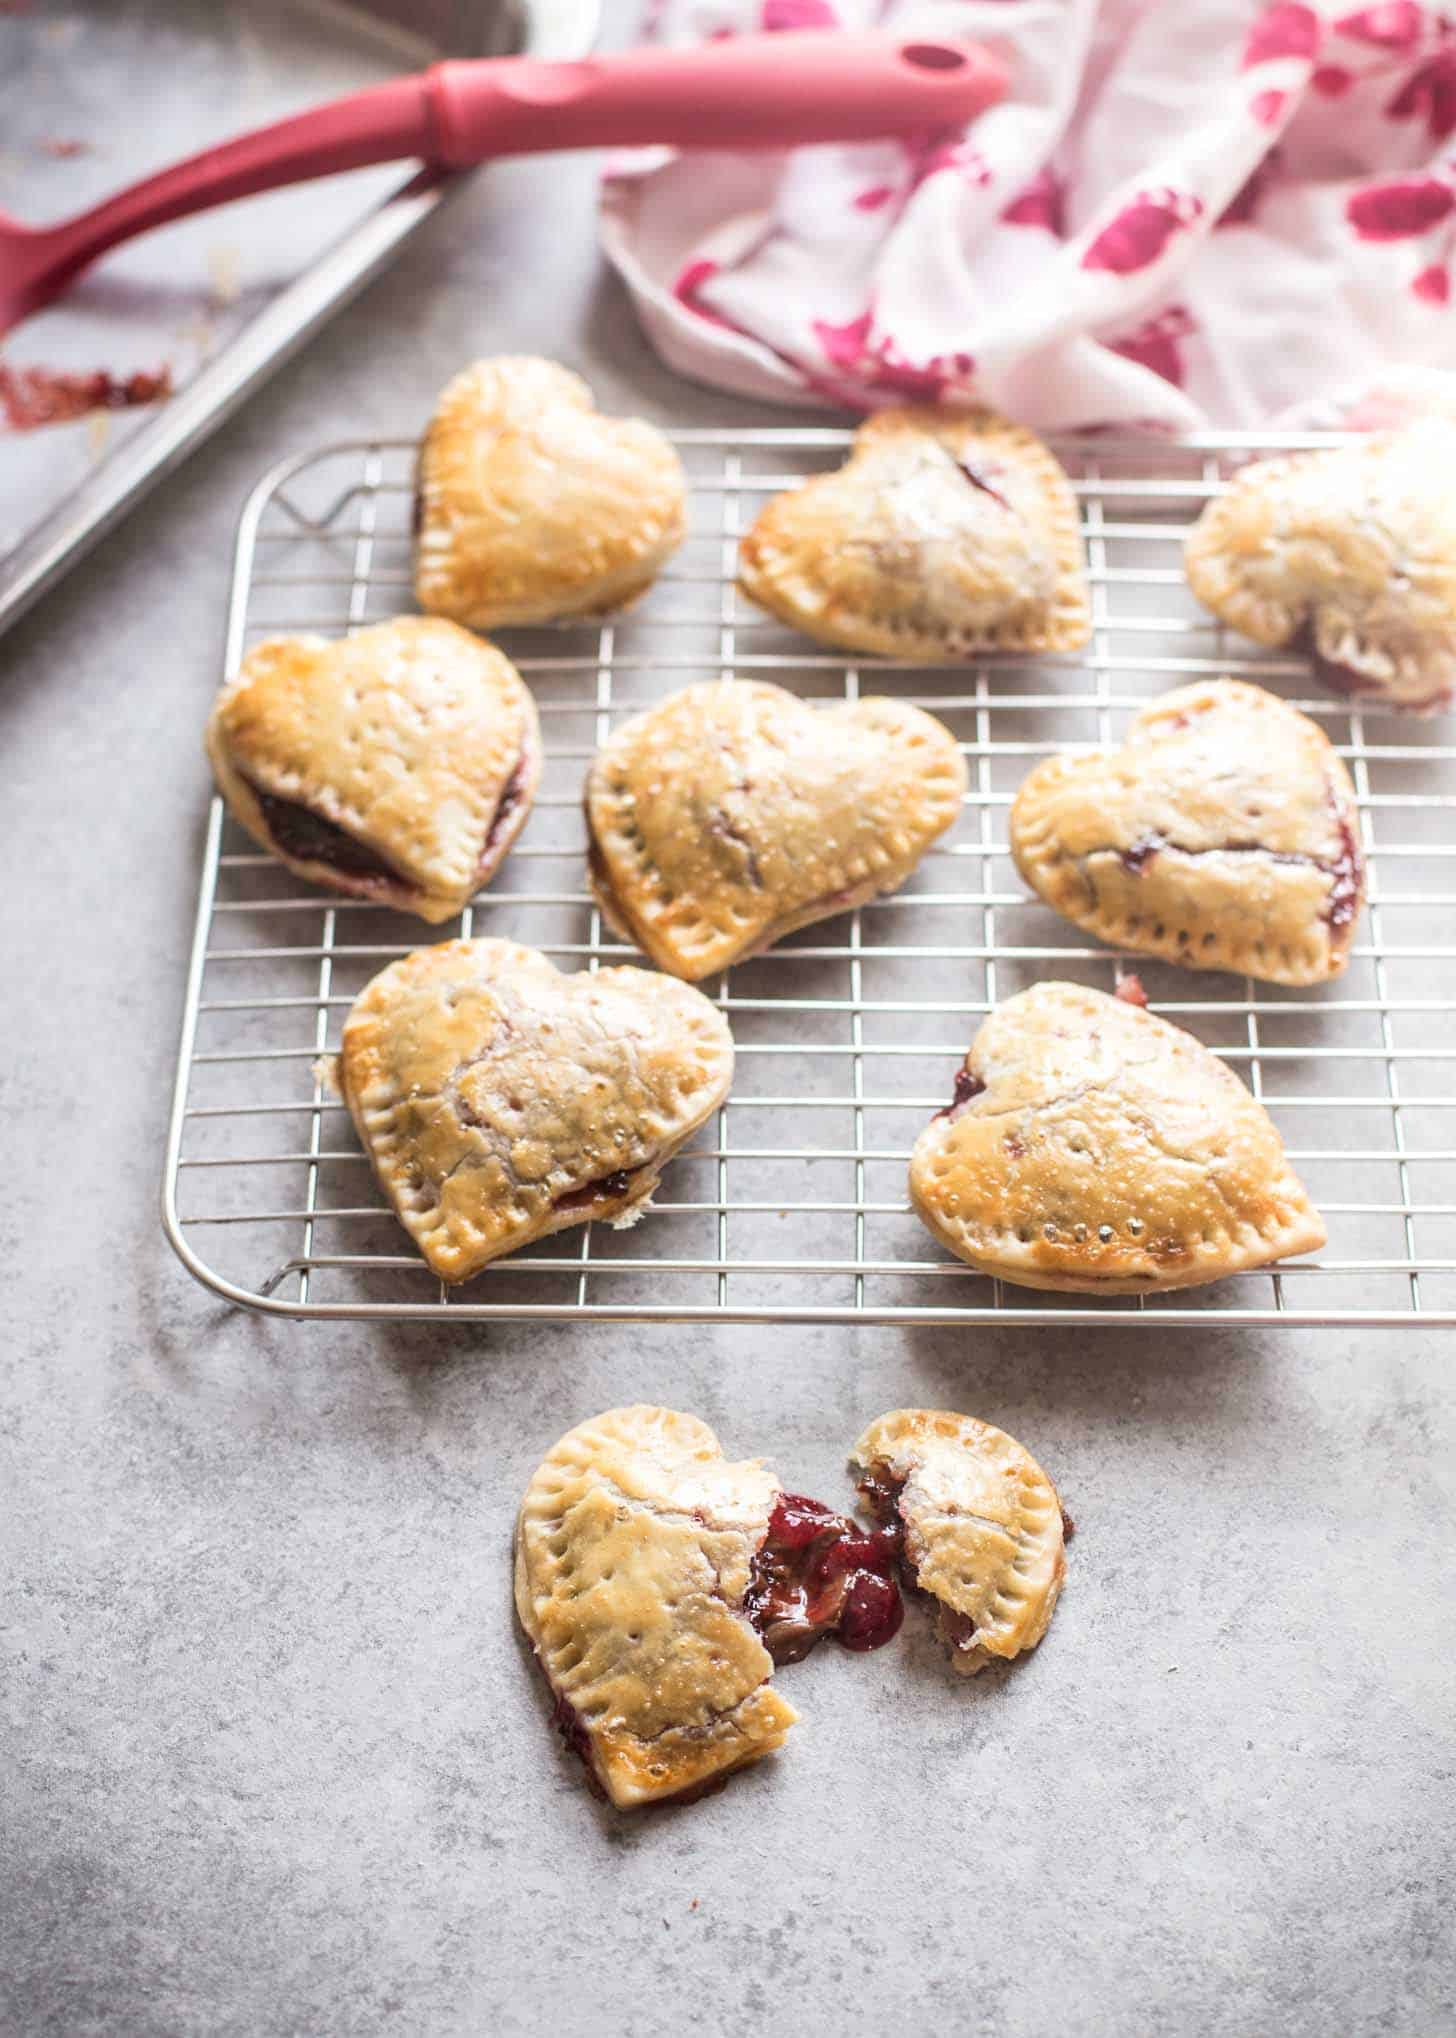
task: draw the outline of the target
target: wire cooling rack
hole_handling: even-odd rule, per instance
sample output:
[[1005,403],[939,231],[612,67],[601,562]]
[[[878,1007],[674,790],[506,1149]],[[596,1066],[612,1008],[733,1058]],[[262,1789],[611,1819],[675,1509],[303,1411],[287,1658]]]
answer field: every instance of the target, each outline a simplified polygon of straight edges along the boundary
[[[1228,437],[1061,448],[1081,503],[1096,630],[1084,653],[1044,660],[1001,655],[949,668],[831,656],[757,612],[733,588],[736,541],[768,496],[844,458],[843,430],[678,433],[691,484],[691,537],[640,605],[604,621],[501,633],[540,705],[547,761],[532,818],[495,882],[455,924],[435,928],[305,888],[254,845],[211,803],[165,1170],[164,1225],[189,1270],[232,1302],[297,1317],[1195,1324],[1456,1321],[1456,1150],[1451,1082],[1456,1006],[1456,776],[1445,726],[1315,694],[1306,663],[1225,637],[1186,592],[1179,548],[1187,524],[1240,460],[1332,439]],[[565,969],[640,959],[605,928],[585,888],[580,788],[588,760],[619,718],[696,678],[761,674],[811,699],[890,693],[933,711],[962,741],[972,780],[961,820],[899,894],[815,926],[702,986],[730,1017],[739,1056],[732,1098],[669,1169],[648,1220],[624,1233],[599,1224],[563,1232],[450,1291],[432,1278],[384,1207],[345,1111],[315,1072],[362,984],[405,949],[458,934],[498,934],[539,947]],[[1370,863],[1370,898],[1347,974],[1334,986],[1295,992],[1131,957],[1154,1007],[1220,1052],[1269,1108],[1331,1232],[1324,1256],[1162,1298],[1066,1298],[997,1284],[942,1254],[907,1208],[906,1159],[917,1132],[947,1097],[971,1036],[990,1006],[1043,977],[1114,988],[1118,959],[1027,896],[1006,853],[1006,808],[1026,771],[1055,748],[1112,744],[1148,699],[1202,674],[1250,677],[1315,715],[1352,768]],[[342,630],[410,607],[412,443],[340,445],[280,464],[257,486],[240,519],[225,670],[267,634]]]

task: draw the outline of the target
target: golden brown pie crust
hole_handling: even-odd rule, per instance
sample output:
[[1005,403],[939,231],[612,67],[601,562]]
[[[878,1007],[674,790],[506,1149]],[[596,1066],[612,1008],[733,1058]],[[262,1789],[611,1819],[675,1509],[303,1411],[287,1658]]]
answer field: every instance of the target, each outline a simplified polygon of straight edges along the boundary
[[1225,969],[1293,987],[1326,981],[1344,970],[1363,900],[1364,870],[1355,793],[1345,768],[1321,730],[1303,714],[1258,687],[1223,679],[1183,688],[1154,702],[1133,719],[1123,748],[1109,755],[1055,756],[1036,768],[1022,784],[1010,811],[1010,846],[1021,876],[1054,910],[1106,942],[1198,969]]
[[881,697],[815,708],[772,685],[726,681],[690,687],[620,727],[592,764],[586,787],[592,887],[610,923],[666,970],[698,980],[774,944],[790,931],[897,889],[957,815],[966,786],[965,764],[948,729],[915,707]]
[[1063,1513],[1055,1486],[1029,1452],[1006,1433],[974,1418],[946,1411],[903,1409],[885,1414],[867,1428],[852,1449],[851,1464],[865,1482],[865,1493],[880,1511],[891,1505],[903,1528],[903,1555],[919,1589],[940,1603],[942,1629],[956,1670],[972,1676],[993,1660],[1007,1660],[1035,1647],[1045,1634],[1065,1578]]
[[545,359],[508,357],[478,361],[445,388],[422,443],[418,476],[416,595],[422,608],[478,629],[595,614],[623,606],[645,591],[684,536],[684,478],[678,456],[663,434],[642,420],[609,418],[596,411],[590,389],[577,375]]
[[1216,616],[1259,644],[1280,648],[1308,635],[1322,677],[1339,691],[1377,695],[1393,704],[1427,710],[1446,705],[1456,684],[1456,425],[1433,416],[1397,432],[1374,435],[1353,446],[1290,455],[1245,466],[1207,507],[1186,539],[1185,564],[1192,591]]
[[465,1281],[498,1256],[570,1225],[596,1220],[619,1221],[646,1206],[666,1162],[723,1101],[731,1082],[734,1052],[726,1021],[701,994],[671,979],[626,967],[564,976],[541,953],[504,940],[452,941],[412,953],[381,971],[360,994],[344,1027],[338,1081],[381,1186],[432,1271],[447,1282]]
[[739,585],[748,596],[781,620],[825,644],[900,658],[944,661],[984,650],[1067,651],[1087,643],[1091,628],[1076,497],[1052,452],[1030,432],[986,410],[955,414],[926,407],[880,411],[858,429],[848,463],[768,502],[739,547]]
[[529,1483],[517,1520],[514,1593],[519,1617],[558,1704],[558,1715],[611,1801],[624,1808],[700,1790],[780,1746],[797,1713],[771,1686],[773,1661],[742,1609],[756,1556],[781,1488],[758,1460],[730,1464],[706,1423],[666,1408],[637,1406],[610,1410],[574,1428],[550,1450]]
[[971,1043],[955,1101],[922,1132],[911,1155],[909,1186],[912,1205],[934,1237],[981,1272],[1031,1288],[1107,1294],[1150,1293],[1197,1285],[1320,1248],[1326,1228],[1286,1159],[1279,1136],[1263,1107],[1220,1059],[1188,1033],[1129,1003],[1073,984],[1045,981],[994,1009]]
[[[540,773],[540,742],[535,702],[514,667],[498,650],[445,621],[403,616],[332,639],[306,635],[269,640],[253,649],[215,702],[205,740],[218,785],[236,819],[260,845],[305,879],[344,894],[391,905],[436,923],[457,913],[496,870],[527,819]],[[271,798],[303,807],[377,854],[391,874],[360,876],[322,861],[290,854],[270,828],[264,801]]]

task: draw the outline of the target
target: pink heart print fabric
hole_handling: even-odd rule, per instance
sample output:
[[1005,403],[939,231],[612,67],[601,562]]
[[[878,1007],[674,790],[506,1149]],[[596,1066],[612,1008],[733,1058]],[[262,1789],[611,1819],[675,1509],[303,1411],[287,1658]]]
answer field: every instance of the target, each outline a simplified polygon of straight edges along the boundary
[[1168,430],[1343,421],[1395,364],[1456,411],[1456,284],[1456,14],[1410,0],[1357,7],[1292,0],[658,0],[646,33],[674,42],[793,28],[873,27],[986,41],[1010,61],[1010,95],[965,132],[761,155],[632,151],[609,164],[600,208],[604,243],[663,359],[680,372],[753,398],[869,409],[907,401],[986,402],[1046,431],[1111,426]]

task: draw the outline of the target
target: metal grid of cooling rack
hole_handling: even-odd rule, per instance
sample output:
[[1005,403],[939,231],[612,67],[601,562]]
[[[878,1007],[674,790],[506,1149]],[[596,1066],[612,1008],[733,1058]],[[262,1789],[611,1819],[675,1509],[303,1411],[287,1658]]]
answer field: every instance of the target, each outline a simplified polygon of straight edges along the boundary
[[[1178,551],[1186,525],[1238,461],[1333,439],[1241,436],[1060,447],[1081,502],[1096,629],[1087,651],[1059,659],[996,656],[950,668],[852,659],[823,651],[755,611],[732,585],[736,541],[767,496],[844,458],[843,430],[678,433],[690,480],[691,534],[670,569],[638,607],[604,621],[500,633],[540,704],[547,762],[532,819],[494,884],[455,924],[437,928],[309,890],[253,847],[212,801],[164,1176],[164,1220],[171,1242],[195,1276],[235,1303],[296,1317],[1188,1324],[1456,1321],[1456,1100],[1450,1085],[1456,1000],[1456,753],[1440,725],[1313,694],[1305,663],[1226,638],[1186,593]],[[669,1170],[648,1221],[624,1233],[597,1224],[559,1234],[451,1292],[432,1279],[384,1208],[346,1114],[315,1073],[363,982],[407,948],[458,933],[499,933],[541,948],[566,969],[639,958],[606,931],[583,885],[582,773],[616,719],[698,677],[764,675],[811,699],[893,692],[939,714],[965,747],[972,782],[961,820],[898,895],[817,925],[701,987],[729,1014],[739,1053],[733,1096]],[[917,1131],[946,1097],[972,1032],[992,1004],[1044,976],[1113,988],[1119,961],[1025,895],[1005,849],[1006,808],[1025,771],[1054,748],[1109,745],[1148,698],[1203,674],[1251,677],[1316,716],[1351,765],[1370,862],[1370,902],[1344,979],[1303,993],[1132,958],[1154,1006],[1224,1055],[1268,1106],[1331,1231],[1323,1257],[1163,1298],[1064,1298],[994,1283],[940,1253],[905,1203],[905,1160]],[[229,674],[251,643],[286,630],[338,631],[409,607],[413,443],[343,445],[283,463],[260,482],[241,516],[226,647]]]

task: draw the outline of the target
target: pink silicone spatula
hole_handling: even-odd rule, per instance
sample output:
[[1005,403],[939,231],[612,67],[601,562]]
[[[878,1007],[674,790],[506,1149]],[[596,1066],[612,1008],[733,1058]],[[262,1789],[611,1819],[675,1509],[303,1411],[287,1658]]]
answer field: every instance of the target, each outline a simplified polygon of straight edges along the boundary
[[447,62],[335,101],[228,141],[155,174],[69,221],[45,228],[29,228],[0,213],[0,334],[57,294],[81,269],[123,240],[184,215],[273,187],[397,158],[417,157],[450,169],[501,156],[588,147],[658,143],[699,147],[775,147],[892,135],[961,125],[1000,99],[1007,83],[1003,66],[980,45],[899,36],[814,31],[736,38],[690,49],[642,49],[572,62],[504,59]]

